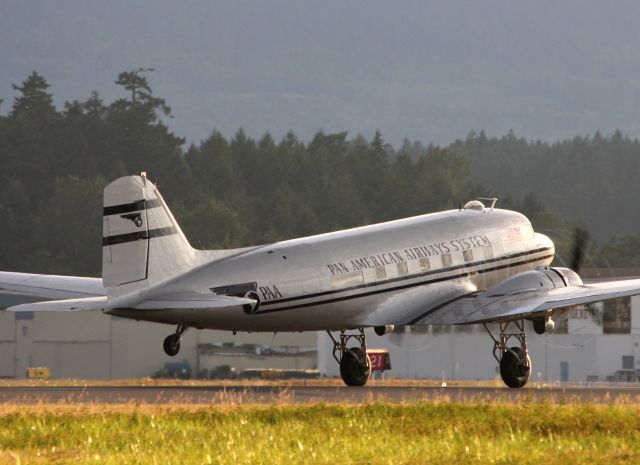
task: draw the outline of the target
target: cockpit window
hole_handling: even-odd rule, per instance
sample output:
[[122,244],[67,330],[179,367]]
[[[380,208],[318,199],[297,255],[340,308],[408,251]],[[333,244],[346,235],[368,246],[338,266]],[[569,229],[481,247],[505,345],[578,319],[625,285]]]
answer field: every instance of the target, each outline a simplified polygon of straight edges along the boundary
[[528,238],[533,238],[534,236],[534,232],[531,224],[529,223],[528,223],[522,227],[523,235],[523,237]]

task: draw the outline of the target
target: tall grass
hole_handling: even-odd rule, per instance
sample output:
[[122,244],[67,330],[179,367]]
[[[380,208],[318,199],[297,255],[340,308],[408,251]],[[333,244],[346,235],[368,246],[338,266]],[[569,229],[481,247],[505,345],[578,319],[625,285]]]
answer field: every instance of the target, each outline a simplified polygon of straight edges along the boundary
[[4,406],[0,408],[0,463],[200,464],[205,463],[262,464],[453,464],[498,464],[637,463],[640,459],[640,406],[565,405],[545,403],[503,404],[420,403],[400,404],[378,402],[362,406],[346,405],[211,406],[93,405],[76,406],[68,405]]

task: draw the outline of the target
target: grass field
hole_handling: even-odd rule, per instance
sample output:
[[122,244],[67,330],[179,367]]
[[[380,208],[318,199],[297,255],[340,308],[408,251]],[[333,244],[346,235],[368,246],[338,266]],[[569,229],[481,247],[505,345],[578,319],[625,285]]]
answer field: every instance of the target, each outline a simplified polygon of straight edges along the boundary
[[[53,379],[0,379],[0,387],[87,386],[230,386],[234,385],[253,386],[273,386],[277,387],[288,386],[329,386],[344,387],[344,382],[338,377],[324,377],[309,379],[283,379],[275,378],[212,380],[188,379],[148,378],[140,378],[105,380],[94,380],[67,378]],[[382,380],[378,379],[369,379],[367,386],[429,386],[440,387],[442,382],[440,379],[412,379],[388,377]],[[446,380],[448,387],[504,387],[503,381],[498,377],[491,380]],[[555,382],[529,381],[526,387],[583,386],[585,383],[567,382],[560,383]],[[623,387],[625,383],[594,382],[596,383],[588,383],[592,386],[615,387]],[[638,383],[627,383],[636,387]]]
[[616,405],[603,406],[538,403],[509,404],[505,403],[465,404],[436,402],[403,404],[377,403],[358,405],[189,406],[66,404],[0,406],[0,463],[185,464],[217,463],[242,464],[489,464],[564,464],[637,463],[640,459],[640,406]]
[[[344,386],[344,382],[338,377],[322,377],[314,379],[289,379],[285,380],[279,379],[245,379],[211,380],[187,379],[187,380],[163,378],[140,378],[105,380],[91,380],[67,378],[57,379],[0,379],[0,387],[19,386],[19,387],[36,386],[40,387],[45,386],[225,386],[241,384],[245,386]],[[368,385],[375,386],[383,385],[388,386],[441,386],[441,380],[394,378],[388,378],[383,380],[369,380]],[[447,381],[449,386],[481,386],[492,387],[505,386],[501,379],[493,380],[455,380]],[[529,386],[543,386],[545,383],[530,382]]]

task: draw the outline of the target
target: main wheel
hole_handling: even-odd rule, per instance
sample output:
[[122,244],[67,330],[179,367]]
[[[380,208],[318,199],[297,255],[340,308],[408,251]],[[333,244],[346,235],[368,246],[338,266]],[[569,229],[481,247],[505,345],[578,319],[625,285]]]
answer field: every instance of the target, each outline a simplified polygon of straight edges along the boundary
[[526,365],[524,361],[523,350],[519,347],[513,347],[503,353],[500,363],[500,373],[503,380],[506,385],[511,388],[521,388],[527,383],[531,370],[531,361],[528,354],[526,356]]
[[177,334],[173,333],[166,337],[163,343],[163,347],[166,354],[170,356],[174,356],[177,355],[180,349],[180,338]]
[[369,377],[371,364],[368,355],[365,355],[362,349],[357,347],[354,347],[344,353],[340,362],[340,372],[342,379],[347,386],[361,386],[365,385]]
[[532,320],[533,326],[533,327],[536,333],[540,335],[544,334],[546,330],[546,322],[545,318],[536,318]]

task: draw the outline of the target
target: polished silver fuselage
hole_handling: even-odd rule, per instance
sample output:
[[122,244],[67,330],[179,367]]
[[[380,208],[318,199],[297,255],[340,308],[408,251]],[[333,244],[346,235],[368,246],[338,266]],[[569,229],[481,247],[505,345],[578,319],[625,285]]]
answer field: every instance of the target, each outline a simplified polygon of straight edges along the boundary
[[551,263],[554,253],[553,243],[545,236],[534,232],[528,219],[517,212],[497,209],[463,209],[430,214],[246,249],[212,261],[203,260],[201,265],[151,290],[156,295],[190,292],[208,293],[253,287],[261,302],[255,313],[248,314],[239,307],[206,312],[191,309],[146,311],[121,309],[109,312],[124,317],[175,324],[183,323],[200,328],[246,331],[284,331],[335,330],[392,324],[413,324],[435,307],[463,295],[477,293],[515,274]]

